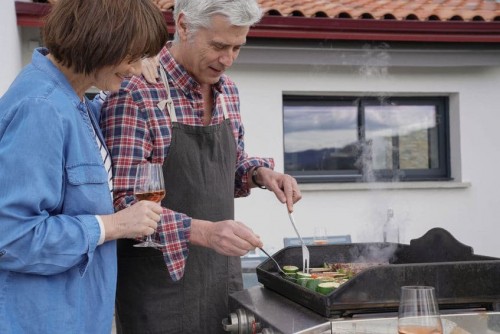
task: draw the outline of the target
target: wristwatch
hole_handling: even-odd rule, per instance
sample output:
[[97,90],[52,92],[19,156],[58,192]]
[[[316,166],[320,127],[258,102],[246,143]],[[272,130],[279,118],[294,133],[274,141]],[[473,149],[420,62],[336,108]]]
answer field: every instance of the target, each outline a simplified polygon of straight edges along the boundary
[[258,187],[262,189],[266,189],[266,187],[257,182],[256,178],[258,169],[264,166],[257,166],[253,169],[251,177],[253,183]]

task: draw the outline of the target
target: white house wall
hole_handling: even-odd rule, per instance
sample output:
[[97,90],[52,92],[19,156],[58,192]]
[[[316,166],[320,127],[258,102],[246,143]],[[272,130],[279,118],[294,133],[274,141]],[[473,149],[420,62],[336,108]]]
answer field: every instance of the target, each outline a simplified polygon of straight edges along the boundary
[[[386,220],[389,208],[394,211],[394,221],[400,226],[400,241],[407,243],[434,227],[443,227],[452,233],[459,241],[472,246],[477,254],[500,256],[499,235],[500,200],[498,175],[500,163],[499,100],[500,66],[478,66],[480,52],[461,62],[475,65],[452,67],[438,67],[430,65],[367,68],[367,66],[250,64],[247,60],[232,67],[230,74],[237,83],[240,91],[242,114],[246,130],[246,148],[250,155],[271,156],[275,158],[277,170],[283,171],[283,144],[282,97],[284,92],[318,93],[348,95],[444,95],[450,95],[451,150],[454,182],[422,183],[378,184],[371,186],[367,184],[303,186],[303,200],[296,205],[294,214],[303,235],[313,236],[314,226],[326,226],[330,235],[350,234],[354,242],[382,241],[382,226]],[[285,207],[277,202],[271,192],[257,189],[250,198],[236,200],[236,217],[249,225],[262,237],[266,246],[273,251],[283,247],[283,237],[295,237],[294,232],[288,220]],[[310,57],[307,62],[315,65],[315,58]],[[454,61],[452,53],[449,65]]]

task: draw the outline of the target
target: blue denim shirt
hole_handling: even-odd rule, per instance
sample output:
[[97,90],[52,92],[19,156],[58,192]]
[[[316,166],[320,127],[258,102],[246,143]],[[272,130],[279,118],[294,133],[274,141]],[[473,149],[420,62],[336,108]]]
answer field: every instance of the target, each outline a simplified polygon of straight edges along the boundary
[[[0,334],[39,333],[111,333],[116,279],[116,245],[114,241],[97,246],[101,231],[95,215],[114,213],[107,180],[107,175],[94,135],[91,122],[84,104],[74,91],[65,77],[46,57],[47,49],[36,49],[31,62],[19,75],[8,90],[0,99]],[[92,109],[94,121],[99,112]]]

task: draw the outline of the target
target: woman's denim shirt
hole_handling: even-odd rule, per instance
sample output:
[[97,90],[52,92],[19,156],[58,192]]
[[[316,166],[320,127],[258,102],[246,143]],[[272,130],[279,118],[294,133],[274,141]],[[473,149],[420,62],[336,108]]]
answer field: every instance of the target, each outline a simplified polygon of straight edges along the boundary
[[[76,94],[63,74],[45,57],[48,50],[41,48],[34,51],[32,61],[19,75],[8,90],[0,99],[0,333],[107,333],[111,332],[116,280],[116,245],[114,241],[97,246],[101,231],[95,215],[114,213],[107,180],[108,176],[95,140],[91,122],[84,103]],[[92,110],[94,121],[98,114],[97,110]]]

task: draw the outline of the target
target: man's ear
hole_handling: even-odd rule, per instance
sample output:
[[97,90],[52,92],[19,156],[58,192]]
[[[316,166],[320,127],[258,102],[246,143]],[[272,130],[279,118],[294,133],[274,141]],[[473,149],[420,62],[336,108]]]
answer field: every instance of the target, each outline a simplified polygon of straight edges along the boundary
[[184,13],[180,13],[178,18],[176,22],[176,30],[181,40],[186,40],[188,35],[188,27]]

